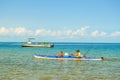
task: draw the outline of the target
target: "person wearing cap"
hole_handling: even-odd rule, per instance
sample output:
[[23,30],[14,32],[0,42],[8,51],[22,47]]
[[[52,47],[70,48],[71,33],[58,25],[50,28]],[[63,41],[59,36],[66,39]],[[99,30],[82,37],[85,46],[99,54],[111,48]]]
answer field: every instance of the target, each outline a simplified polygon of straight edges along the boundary
[[78,58],[81,58],[82,56],[80,52],[80,50],[76,50],[75,56]]

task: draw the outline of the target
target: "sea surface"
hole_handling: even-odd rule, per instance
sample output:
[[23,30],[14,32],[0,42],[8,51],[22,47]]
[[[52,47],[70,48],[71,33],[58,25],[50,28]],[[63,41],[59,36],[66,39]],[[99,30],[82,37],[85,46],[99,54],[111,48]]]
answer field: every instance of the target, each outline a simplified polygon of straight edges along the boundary
[[[0,80],[120,80],[120,43],[72,43],[60,42],[62,43],[56,42],[54,44],[54,48],[33,48],[21,47],[22,42],[0,42]],[[86,55],[93,58],[98,58],[103,57],[106,59],[103,61],[70,61],[64,60],[66,61],[52,60],[38,60],[34,58],[34,54],[38,54],[39,53],[45,55],[58,55],[60,51],[63,51],[65,53],[73,54],[75,53],[78,48],[84,56],[85,55]]]

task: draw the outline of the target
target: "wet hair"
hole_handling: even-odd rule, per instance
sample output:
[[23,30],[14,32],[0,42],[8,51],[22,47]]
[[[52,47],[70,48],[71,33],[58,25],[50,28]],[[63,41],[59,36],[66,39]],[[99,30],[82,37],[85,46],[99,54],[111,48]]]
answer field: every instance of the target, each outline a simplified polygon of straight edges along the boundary
[[62,51],[59,52],[64,53]]
[[104,57],[101,57],[101,60],[104,60]]
[[76,50],[76,52],[80,52],[80,50]]

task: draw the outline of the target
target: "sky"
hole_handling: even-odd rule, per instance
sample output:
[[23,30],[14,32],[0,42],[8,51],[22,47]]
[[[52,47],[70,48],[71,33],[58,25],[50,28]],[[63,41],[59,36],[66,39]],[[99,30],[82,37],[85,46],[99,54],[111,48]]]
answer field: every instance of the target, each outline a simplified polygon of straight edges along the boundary
[[61,42],[101,42],[120,43],[120,0],[0,0],[0,42],[23,42],[27,41],[28,38],[35,38],[35,42],[36,41]]

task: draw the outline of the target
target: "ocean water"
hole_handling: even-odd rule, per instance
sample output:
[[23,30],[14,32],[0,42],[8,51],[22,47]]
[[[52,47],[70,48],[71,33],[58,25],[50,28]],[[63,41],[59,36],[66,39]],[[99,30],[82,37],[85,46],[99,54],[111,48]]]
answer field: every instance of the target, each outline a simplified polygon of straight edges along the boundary
[[[19,46],[23,43],[19,42],[0,42],[0,80],[120,80],[120,43],[64,43],[53,43],[55,44],[54,48],[31,48],[23,47]],[[37,53],[39,53],[45,55],[58,55],[60,51],[66,52],[70,54],[73,54],[78,48],[81,52],[81,53],[91,57],[96,58],[104,57],[106,59],[103,61],[71,61],[47,60],[39,60],[35,59],[33,55]]]

